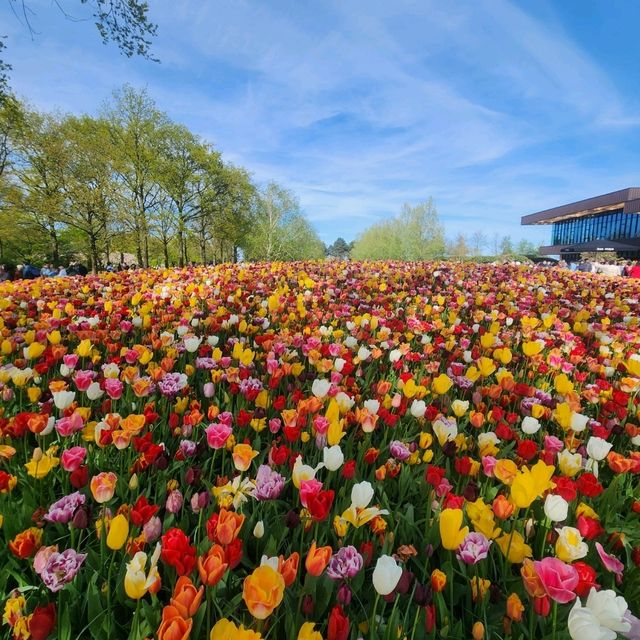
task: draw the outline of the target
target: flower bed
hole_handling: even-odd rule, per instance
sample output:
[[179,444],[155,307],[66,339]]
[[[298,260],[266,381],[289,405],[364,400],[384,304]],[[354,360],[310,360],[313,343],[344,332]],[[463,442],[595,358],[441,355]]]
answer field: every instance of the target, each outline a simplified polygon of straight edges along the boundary
[[639,291],[636,282],[515,266],[335,262],[228,266],[29,281],[0,285],[2,415],[0,419],[0,583],[6,637],[25,638],[284,638],[344,640],[348,638],[592,638],[639,637],[640,569]]

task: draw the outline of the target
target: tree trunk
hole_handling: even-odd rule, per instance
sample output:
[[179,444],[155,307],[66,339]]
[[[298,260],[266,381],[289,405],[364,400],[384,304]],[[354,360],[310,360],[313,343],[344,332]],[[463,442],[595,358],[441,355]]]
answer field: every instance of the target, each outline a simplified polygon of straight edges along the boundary
[[59,266],[60,261],[59,248],[59,243],[56,231],[52,228],[49,232],[51,243],[51,250],[52,260],[56,266]]
[[233,247],[233,262],[236,263],[238,262],[238,246],[234,244]]
[[99,259],[97,241],[96,236],[92,233],[89,238],[90,242],[90,250],[91,270],[94,275],[98,272],[98,267]]
[[165,268],[168,268],[169,266],[168,239],[169,238],[164,237],[163,240],[163,248],[164,260]]

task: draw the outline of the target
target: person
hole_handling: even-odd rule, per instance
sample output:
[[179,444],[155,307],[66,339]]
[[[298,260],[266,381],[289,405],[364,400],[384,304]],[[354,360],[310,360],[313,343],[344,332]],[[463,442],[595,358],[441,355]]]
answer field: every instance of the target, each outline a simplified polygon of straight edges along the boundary
[[57,276],[60,277],[64,277],[68,275],[66,270],[64,266],[62,265],[61,264],[58,268],[58,271]]
[[631,264],[628,269],[628,277],[633,278],[640,279],[640,261],[636,261],[635,263],[631,263]]
[[21,270],[21,277],[25,279],[32,279],[40,277],[41,273],[40,269],[39,269],[33,265],[29,264],[23,265],[18,265],[17,272],[18,274]]
[[4,264],[0,266],[0,282],[4,282],[10,280],[11,276],[10,272],[6,268]]

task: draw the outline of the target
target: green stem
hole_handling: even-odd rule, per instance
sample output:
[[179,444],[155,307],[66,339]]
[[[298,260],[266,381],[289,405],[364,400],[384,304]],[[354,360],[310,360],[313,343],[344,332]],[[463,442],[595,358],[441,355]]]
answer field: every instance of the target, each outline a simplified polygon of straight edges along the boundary
[[556,640],[557,618],[557,613],[558,605],[556,601],[554,600],[553,606],[552,621],[552,640]]
[[374,603],[373,611],[372,613],[370,626],[371,636],[370,635],[371,640],[375,640],[377,637],[377,633],[376,614],[378,603],[380,598],[380,594],[376,593],[376,597]]

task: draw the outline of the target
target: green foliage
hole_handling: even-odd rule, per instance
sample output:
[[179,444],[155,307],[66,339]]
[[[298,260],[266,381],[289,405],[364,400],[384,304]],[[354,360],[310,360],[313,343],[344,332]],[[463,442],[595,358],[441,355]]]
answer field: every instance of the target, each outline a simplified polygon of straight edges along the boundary
[[401,212],[396,218],[375,224],[363,232],[355,242],[352,252],[352,258],[373,260],[384,259],[409,260],[427,260],[443,256],[445,252],[444,230],[441,224],[433,201],[430,199],[415,206],[403,205]]
[[101,117],[56,115],[33,112],[11,98],[0,104],[0,247],[0,262],[62,263],[77,257],[98,271],[114,253],[131,253],[139,266],[184,265],[189,262],[236,261],[242,252],[250,258],[288,260],[324,257],[324,245],[303,215],[294,196],[274,183],[259,194],[246,169],[225,163],[219,151],[162,112],[148,93],[126,85],[115,92],[103,108]]
[[248,260],[265,261],[296,260],[318,258],[324,257],[324,245],[313,228],[302,214],[298,201],[291,192],[271,182],[257,197],[256,208],[251,235],[248,239],[245,255]]

